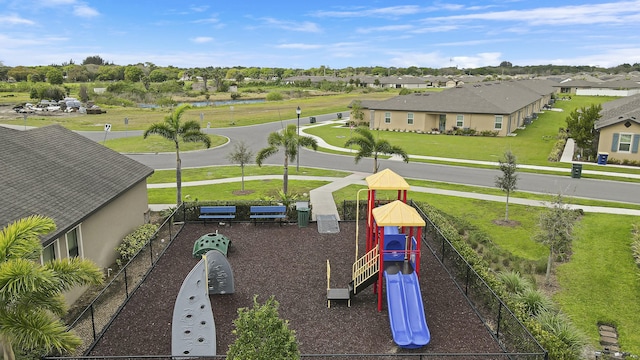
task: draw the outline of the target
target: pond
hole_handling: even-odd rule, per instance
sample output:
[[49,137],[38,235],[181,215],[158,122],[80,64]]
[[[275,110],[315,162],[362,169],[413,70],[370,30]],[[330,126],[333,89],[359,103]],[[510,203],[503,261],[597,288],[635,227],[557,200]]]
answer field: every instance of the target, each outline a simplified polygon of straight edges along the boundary
[[[266,99],[248,99],[246,100],[228,100],[212,101],[208,101],[188,102],[178,103],[178,105],[188,104],[194,107],[217,106],[222,106],[238,104],[245,104],[264,103]],[[136,105],[141,108],[159,108],[160,106],[156,104],[145,104],[141,103]]]

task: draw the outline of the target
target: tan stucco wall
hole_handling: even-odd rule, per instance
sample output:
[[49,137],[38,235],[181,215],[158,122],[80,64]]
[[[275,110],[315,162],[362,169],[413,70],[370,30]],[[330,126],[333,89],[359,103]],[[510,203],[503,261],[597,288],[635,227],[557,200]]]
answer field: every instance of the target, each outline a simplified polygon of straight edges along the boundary
[[[425,133],[439,128],[440,113],[436,113],[414,112],[414,120],[413,124],[407,124],[407,111],[392,111],[376,110],[373,115],[372,129],[420,132]],[[446,113],[446,124],[445,131],[453,129],[456,125],[457,115],[464,115],[464,123],[463,128],[467,128],[474,129],[479,132],[487,130],[494,131],[495,115],[483,114],[470,114]],[[504,114],[502,129],[499,130],[499,136],[507,136],[509,116]],[[385,112],[391,112],[391,123],[385,123]],[[511,131],[515,131],[517,118],[514,115]]]
[[624,122],[599,129],[600,133],[598,145],[598,152],[607,152],[609,159],[624,160],[631,160],[640,161],[640,153],[630,153],[613,152],[611,148],[613,140],[613,133],[623,133],[640,134],[640,127],[637,123],[631,122],[631,126],[627,128],[624,126]]
[[[116,256],[115,249],[126,235],[145,223],[146,219],[145,215],[148,210],[148,198],[146,181],[143,181],[130,190],[113,201],[84,221],[80,224],[81,242],[81,253],[84,258],[94,261],[97,265],[105,270],[115,262]],[[69,303],[73,303],[86,289],[75,289],[64,295]],[[58,240],[61,258],[66,258],[68,253],[65,237],[61,236]]]

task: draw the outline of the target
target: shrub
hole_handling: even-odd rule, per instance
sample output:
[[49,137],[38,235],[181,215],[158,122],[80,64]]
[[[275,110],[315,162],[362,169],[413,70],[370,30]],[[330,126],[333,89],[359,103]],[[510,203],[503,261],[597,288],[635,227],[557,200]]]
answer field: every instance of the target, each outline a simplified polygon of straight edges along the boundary
[[512,294],[518,294],[532,288],[532,284],[527,280],[522,277],[519,272],[513,271],[504,271],[497,274],[497,278],[505,285],[507,291]]
[[283,95],[279,92],[269,92],[266,97],[266,100],[269,101],[278,101],[283,100]]
[[586,342],[583,334],[570,322],[568,318],[560,313],[549,311],[543,311],[535,317],[539,321],[543,328],[560,339],[577,358],[580,353],[582,348]]
[[413,93],[414,92],[407,88],[402,88],[399,93],[399,95],[408,95]]
[[149,241],[156,232],[158,228],[158,225],[152,224],[146,224],[141,226],[125,237],[120,245],[115,249],[118,253],[118,259],[115,261],[120,268],[137,254]]
[[543,312],[553,310],[555,306],[552,300],[547,296],[539,290],[531,287],[526,289],[525,289],[516,296],[516,300],[522,304],[523,304],[524,308],[530,315],[535,316]]

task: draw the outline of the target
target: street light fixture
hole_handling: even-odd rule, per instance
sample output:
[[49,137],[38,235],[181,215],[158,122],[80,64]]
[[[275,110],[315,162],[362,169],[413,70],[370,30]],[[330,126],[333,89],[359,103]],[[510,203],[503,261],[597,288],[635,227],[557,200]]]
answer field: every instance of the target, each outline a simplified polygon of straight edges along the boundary
[[296,155],[297,163],[296,169],[299,173],[299,168],[300,148],[299,140],[300,132],[300,118],[301,110],[299,106],[298,106],[296,110],[297,118],[297,157]]

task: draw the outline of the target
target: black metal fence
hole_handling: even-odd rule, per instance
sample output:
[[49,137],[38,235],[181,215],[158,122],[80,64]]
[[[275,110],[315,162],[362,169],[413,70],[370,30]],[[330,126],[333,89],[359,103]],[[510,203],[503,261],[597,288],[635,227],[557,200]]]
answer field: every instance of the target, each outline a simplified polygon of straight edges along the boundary
[[[303,354],[300,359],[357,360],[439,359],[475,359],[548,360],[548,354],[526,328],[460,254],[426,215],[424,211],[411,202],[426,222],[422,241],[438,259],[497,342],[505,353],[413,353],[391,354]],[[88,354],[92,349],[135,291],[155,266],[156,262],[183,228],[185,222],[196,221],[200,204],[190,203],[178,207],[160,227],[149,243],[128,262],[69,327],[86,340],[84,344],[77,353]],[[366,214],[366,201],[360,201],[360,209],[356,210],[356,201],[345,201],[341,209],[343,221],[355,221],[357,213],[360,219],[364,219]],[[83,356],[73,357],[50,357],[46,359],[85,359],[106,360],[141,359],[145,360],[158,359],[177,359],[170,356]],[[201,359],[225,359],[225,356],[212,356]],[[216,203],[216,205],[238,205],[238,203]],[[248,208],[248,204],[238,206]]]
[[76,318],[68,327],[83,339],[83,344],[77,349],[77,353],[87,353],[93,348],[104,332],[115,318],[135,291],[155,266],[167,247],[177,236],[184,226],[183,207],[180,207],[162,223],[156,232],[140,251],[118,271],[109,278],[106,286],[94,299]]

